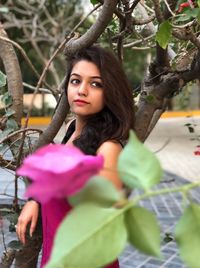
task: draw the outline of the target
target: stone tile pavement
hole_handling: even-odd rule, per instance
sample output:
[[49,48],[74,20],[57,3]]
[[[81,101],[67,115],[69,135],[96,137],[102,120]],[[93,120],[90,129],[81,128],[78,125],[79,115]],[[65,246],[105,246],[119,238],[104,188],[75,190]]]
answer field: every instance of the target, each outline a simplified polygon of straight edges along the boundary
[[[140,205],[155,213],[156,216],[160,224],[162,237],[162,244],[161,250],[164,257],[163,260],[160,260],[140,253],[135,249],[128,244],[126,248],[123,253],[120,257],[120,268],[181,268],[187,267],[182,263],[179,254],[173,235],[175,226],[182,213],[183,209],[183,205],[182,196],[180,193],[171,193],[169,194],[155,197],[141,201]],[[165,172],[163,179],[161,183],[155,187],[154,186],[155,190],[167,188],[172,188],[186,184],[189,182],[176,175],[169,172]],[[192,199],[196,202],[200,203],[200,188],[193,189],[191,192]],[[135,195],[139,194],[139,191],[134,191],[131,195]],[[168,237],[172,239],[170,242],[165,242]]]
[[[196,181],[200,179],[200,156],[194,156],[193,152],[198,144],[197,140],[190,138],[196,138],[197,136],[189,134],[187,129],[184,124],[192,121],[196,125],[196,131],[200,134],[199,128],[200,124],[200,118],[197,117],[193,118],[161,119],[146,142],[146,145],[155,152],[160,160],[164,170],[164,176],[162,182],[155,188],[164,188],[180,186],[189,182],[188,181]],[[125,249],[119,259],[120,261],[120,268],[154,268],[158,267],[165,268],[185,268],[185,267],[180,258],[173,236],[174,228],[177,221],[181,215],[183,208],[181,193],[176,193],[156,197],[141,201],[140,205],[141,205],[155,213],[160,223],[162,238],[162,251],[164,258],[161,260],[144,255],[139,252],[129,245]],[[0,169],[0,194],[4,191],[5,187],[8,194],[12,194],[13,190],[13,175],[8,173],[4,170]],[[15,234],[8,232],[8,224],[6,221],[4,225],[5,240],[7,243],[11,240],[15,238]],[[200,203],[200,188],[192,190],[192,197],[196,202]],[[0,256],[2,255],[3,249],[3,238],[0,231]],[[10,198],[0,195],[0,203],[9,202]],[[55,139],[59,142],[63,135],[64,129],[61,130]],[[23,196],[24,187],[21,181],[20,192],[20,196]],[[173,240],[166,243],[164,238],[170,236]],[[132,194],[136,195],[140,193],[135,190]]]

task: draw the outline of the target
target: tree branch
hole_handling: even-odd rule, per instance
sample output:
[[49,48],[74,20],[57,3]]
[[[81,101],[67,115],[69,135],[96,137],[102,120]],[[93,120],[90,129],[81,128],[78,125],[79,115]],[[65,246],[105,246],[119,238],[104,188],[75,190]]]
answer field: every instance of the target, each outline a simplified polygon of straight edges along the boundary
[[[5,69],[7,77],[7,80],[8,90],[13,99],[12,109],[15,111],[14,117],[19,126],[21,125],[21,121],[23,110],[23,85],[21,72],[18,60],[16,54],[12,45],[6,41],[0,39],[0,56],[2,59]],[[8,38],[7,34],[6,33],[3,28],[3,26],[0,22],[0,36],[4,38]]]
[[67,43],[65,49],[66,58],[73,54],[80,49],[91,45],[96,41],[105,29],[110,21],[111,21],[113,12],[114,12],[118,1],[116,0],[105,0],[101,11],[96,21],[86,33],[82,36],[76,40],[72,40]]

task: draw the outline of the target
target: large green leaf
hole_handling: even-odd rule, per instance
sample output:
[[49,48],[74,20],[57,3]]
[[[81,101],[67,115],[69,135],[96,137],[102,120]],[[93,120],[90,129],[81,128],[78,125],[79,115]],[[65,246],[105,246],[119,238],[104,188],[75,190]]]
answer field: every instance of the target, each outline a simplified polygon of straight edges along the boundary
[[159,182],[162,176],[162,170],[159,162],[155,155],[145,146],[140,142],[132,130],[130,133],[129,140],[127,144],[120,154],[118,164],[118,168],[120,176],[123,182],[128,186],[132,188],[136,187],[137,188],[141,188],[148,189],[155,184]]
[[157,33],[156,34],[156,40],[163,49],[167,49],[166,48],[170,40],[172,33],[172,26],[169,22],[169,20],[168,22],[167,20],[162,23],[161,24]]
[[190,268],[199,268],[200,266],[199,258],[200,250],[200,206],[194,203],[191,203],[186,209],[183,214],[176,227],[175,232],[175,237],[180,249],[181,257]]
[[94,5],[98,3],[98,0],[90,0],[90,2]]
[[92,202],[97,203],[103,206],[110,206],[117,202],[120,198],[120,194],[110,181],[106,180],[104,177],[98,176],[93,176],[88,182],[80,192],[74,196],[70,198],[68,198],[68,201],[74,206],[81,203],[86,202]]
[[6,85],[6,75],[4,74],[0,71],[0,87],[2,87]]
[[161,257],[160,246],[161,239],[160,236],[160,229],[157,221],[155,216],[150,212],[144,208],[142,207],[136,207],[136,206],[130,209],[129,209],[127,213],[126,212],[125,220],[128,232],[128,238],[130,243],[139,250],[147,254],[159,257]]
[[102,267],[116,259],[125,246],[127,239],[127,234],[124,219],[123,211],[119,209],[109,208],[103,208],[91,203],[85,203],[74,208],[74,210],[64,219],[59,228],[56,235],[53,251],[49,262],[45,268],[57,268],[62,267],[79,268],[77,267],[86,268],[92,267],[93,268]]

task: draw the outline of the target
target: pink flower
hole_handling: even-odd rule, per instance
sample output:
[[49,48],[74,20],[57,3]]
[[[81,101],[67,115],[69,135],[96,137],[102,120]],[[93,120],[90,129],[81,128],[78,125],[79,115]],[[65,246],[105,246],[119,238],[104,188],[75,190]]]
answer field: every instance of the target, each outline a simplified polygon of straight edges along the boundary
[[44,203],[53,198],[61,198],[73,195],[80,191],[89,179],[94,175],[98,173],[103,166],[103,156],[94,156],[86,155],[79,150],[79,149],[71,145],[51,144],[37,150],[34,154],[27,157],[23,162],[22,166],[17,170],[17,174],[20,175],[29,177],[32,181],[32,183],[28,188],[25,194],[27,197],[31,197],[37,200],[42,203]]

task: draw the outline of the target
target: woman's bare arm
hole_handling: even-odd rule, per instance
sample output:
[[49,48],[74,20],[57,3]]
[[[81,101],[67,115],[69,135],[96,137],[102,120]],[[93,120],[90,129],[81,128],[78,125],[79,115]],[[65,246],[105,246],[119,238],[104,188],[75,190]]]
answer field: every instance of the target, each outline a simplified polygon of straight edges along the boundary
[[122,183],[119,177],[119,175],[117,171],[117,164],[119,155],[122,149],[121,143],[120,145],[119,143],[112,141],[106,141],[101,145],[97,151],[98,156],[99,155],[102,155],[104,158],[104,168],[100,171],[99,175],[103,176],[114,184],[117,189],[122,189]]

